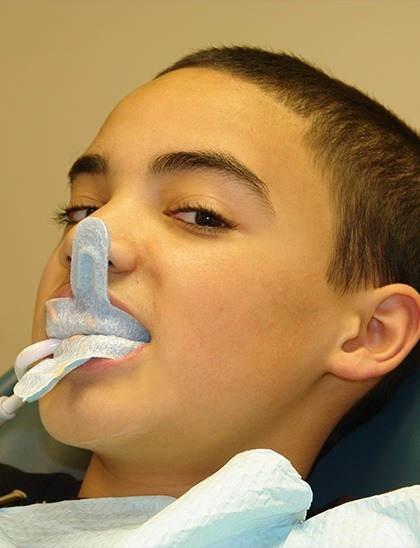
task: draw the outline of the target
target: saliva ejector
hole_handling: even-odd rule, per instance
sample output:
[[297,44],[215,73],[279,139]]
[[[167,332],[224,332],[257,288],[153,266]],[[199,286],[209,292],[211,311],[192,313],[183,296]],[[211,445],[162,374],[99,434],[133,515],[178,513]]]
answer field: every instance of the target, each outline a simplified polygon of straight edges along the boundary
[[[18,382],[24,374],[40,360],[48,356],[53,354],[55,350],[62,341],[59,339],[51,338],[34,344],[25,348],[17,357],[14,365],[14,369]],[[0,425],[15,417],[17,410],[25,404],[22,399],[14,394],[10,396],[0,396]]]

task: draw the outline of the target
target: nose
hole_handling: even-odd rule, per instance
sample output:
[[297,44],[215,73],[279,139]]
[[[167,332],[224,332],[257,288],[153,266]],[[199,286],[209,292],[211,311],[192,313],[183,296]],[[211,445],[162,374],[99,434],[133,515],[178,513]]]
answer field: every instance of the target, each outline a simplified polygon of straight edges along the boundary
[[[119,231],[117,227],[111,227],[107,225],[110,238],[110,242],[108,262],[108,268],[109,274],[116,273],[127,273],[135,269],[137,261],[137,253],[133,242],[130,237],[126,236]],[[63,239],[58,252],[58,257],[61,264],[66,268],[70,270],[72,265],[73,245],[74,238],[78,224],[70,229]],[[95,245],[94,241],[91,245]]]

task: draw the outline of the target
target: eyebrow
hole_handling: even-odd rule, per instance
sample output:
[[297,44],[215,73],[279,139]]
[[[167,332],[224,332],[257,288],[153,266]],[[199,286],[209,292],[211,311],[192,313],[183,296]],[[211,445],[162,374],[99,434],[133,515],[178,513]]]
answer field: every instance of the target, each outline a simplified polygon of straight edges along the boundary
[[191,152],[173,152],[161,155],[154,158],[149,166],[148,175],[152,177],[168,173],[174,173],[184,171],[213,171],[232,178],[243,185],[255,194],[274,212],[274,209],[269,196],[269,192],[266,183],[262,180],[253,172],[233,156],[227,153],[218,151],[195,151]]
[[105,156],[98,154],[85,154],[78,158],[74,163],[70,169],[68,173],[68,177],[70,185],[78,175],[85,174],[105,174],[108,170],[108,162]]
[[[147,169],[147,176],[151,178],[161,175],[186,171],[212,171],[232,178],[251,191],[274,213],[274,208],[270,199],[267,184],[252,171],[232,155],[224,152],[216,151],[195,151],[189,152],[182,151],[166,153],[153,158]],[[109,165],[106,156],[99,154],[85,154],[78,158],[69,170],[68,177],[71,184],[78,175],[85,174],[93,174],[106,175],[109,169]]]

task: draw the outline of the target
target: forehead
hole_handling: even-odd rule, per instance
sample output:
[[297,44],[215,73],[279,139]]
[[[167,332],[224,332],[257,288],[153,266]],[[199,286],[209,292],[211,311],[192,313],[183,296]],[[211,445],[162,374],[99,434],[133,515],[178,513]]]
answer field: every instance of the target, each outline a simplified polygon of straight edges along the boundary
[[290,110],[273,96],[256,85],[234,75],[210,69],[200,68],[186,68],[164,75],[137,89],[122,101],[109,116],[88,152],[105,153],[111,160],[110,164],[120,169],[141,169],[141,163],[145,166],[153,157],[179,151],[216,151],[232,156],[267,184],[274,206],[283,206],[286,199],[290,210],[305,210],[312,220],[329,211],[329,199],[326,186],[315,166],[312,154],[303,142],[310,123]]
[[240,155],[255,167],[268,172],[271,163],[280,157],[283,164],[294,164],[293,157],[307,152],[301,140],[306,132],[307,123],[254,84],[232,75],[209,69],[192,68],[179,70],[158,78],[134,91],[114,109],[101,131],[98,137],[109,137],[108,147],[112,142],[112,133],[121,140],[130,132],[135,138],[134,144],[141,142],[147,152],[153,145],[158,153],[167,153],[170,149],[183,150],[217,148],[235,155]]

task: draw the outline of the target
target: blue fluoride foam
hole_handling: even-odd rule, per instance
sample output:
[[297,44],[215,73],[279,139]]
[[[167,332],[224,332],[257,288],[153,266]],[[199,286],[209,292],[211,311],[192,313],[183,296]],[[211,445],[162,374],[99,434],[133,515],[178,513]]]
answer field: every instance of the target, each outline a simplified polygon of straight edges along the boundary
[[49,337],[62,339],[62,343],[57,348],[52,358],[45,359],[25,373],[15,386],[14,393],[25,401],[31,402],[37,400],[50,390],[67,374],[93,357],[102,358],[120,358],[149,341],[150,337],[146,329],[132,316],[111,304],[108,295],[108,272],[110,239],[107,227],[100,219],[91,217],[80,222],[76,229],[73,244],[71,270],[71,285],[74,297],[53,299],[46,302],[47,315],[46,322],[46,332]]

